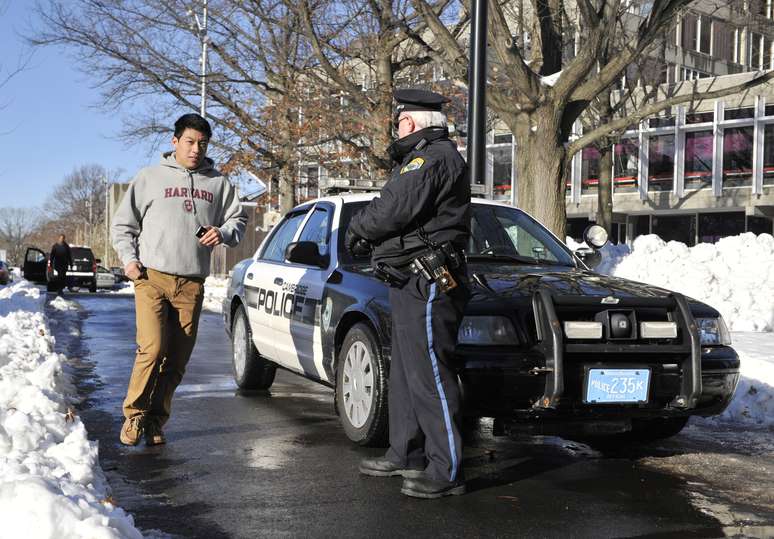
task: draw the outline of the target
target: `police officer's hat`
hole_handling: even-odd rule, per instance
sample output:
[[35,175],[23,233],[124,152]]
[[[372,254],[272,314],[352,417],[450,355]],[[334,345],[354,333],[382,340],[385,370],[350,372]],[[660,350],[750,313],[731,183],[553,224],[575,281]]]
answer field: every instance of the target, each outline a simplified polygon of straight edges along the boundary
[[450,99],[432,91],[417,89],[403,89],[394,91],[394,98],[397,103],[396,108],[396,115],[404,111],[441,111],[443,104],[450,102]]

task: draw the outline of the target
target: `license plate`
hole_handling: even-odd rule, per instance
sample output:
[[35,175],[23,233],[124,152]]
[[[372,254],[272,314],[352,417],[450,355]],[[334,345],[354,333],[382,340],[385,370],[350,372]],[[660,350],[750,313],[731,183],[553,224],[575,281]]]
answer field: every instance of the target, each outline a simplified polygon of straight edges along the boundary
[[650,369],[589,369],[587,374],[585,403],[638,403],[647,402],[650,374]]

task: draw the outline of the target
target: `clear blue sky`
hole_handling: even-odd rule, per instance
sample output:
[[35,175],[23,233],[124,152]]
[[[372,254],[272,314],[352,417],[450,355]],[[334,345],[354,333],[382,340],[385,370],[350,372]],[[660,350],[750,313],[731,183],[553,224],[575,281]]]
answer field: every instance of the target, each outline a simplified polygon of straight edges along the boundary
[[[92,163],[101,165],[110,170],[123,168],[122,180],[129,180],[140,167],[157,162],[159,153],[150,146],[127,146],[114,136],[120,130],[123,113],[108,113],[95,108],[99,101],[99,92],[91,88],[95,82],[76,69],[75,62],[66,50],[48,47],[35,50],[28,68],[19,74],[0,90],[0,125],[0,207],[31,207],[41,205],[65,176],[78,166]],[[15,66],[18,58],[27,48],[20,33],[36,24],[30,6],[34,3],[30,0],[4,2],[0,0],[0,7],[6,6],[5,12],[0,14],[0,51],[1,80],[7,71]]]

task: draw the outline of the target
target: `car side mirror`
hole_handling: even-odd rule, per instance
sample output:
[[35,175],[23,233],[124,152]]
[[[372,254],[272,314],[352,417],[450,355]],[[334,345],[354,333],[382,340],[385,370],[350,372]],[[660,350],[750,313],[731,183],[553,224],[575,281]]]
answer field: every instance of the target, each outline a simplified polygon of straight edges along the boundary
[[608,234],[604,227],[595,224],[587,227],[583,233],[583,239],[588,246],[595,250],[601,249],[608,241]]
[[288,244],[285,251],[285,259],[290,262],[319,267],[324,268],[328,266],[329,260],[328,255],[321,255],[317,243],[309,241],[301,241]]
[[574,253],[584,264],[590,268],[592,268],[600,262],[602,257],[601,253],[597,250],[591,248],[585,247],[581,247],[574,251]]

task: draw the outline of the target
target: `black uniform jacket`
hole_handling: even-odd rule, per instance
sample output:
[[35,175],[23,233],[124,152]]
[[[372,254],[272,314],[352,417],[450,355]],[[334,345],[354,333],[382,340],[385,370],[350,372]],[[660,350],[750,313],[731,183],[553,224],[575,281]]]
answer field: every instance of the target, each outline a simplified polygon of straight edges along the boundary
[[59,272],[66,271],[69,266],[72,265],[72,258],[70,249],[68,243],[55,243],[52,247],[50,255],[51,266],[59,271]]
[[452,241],[458,249],[467,249],[470,231],[470,183],[467,165],[448,135],[447,128],[424,128],[395,142],[390,150],[397,164],[392,171],[390,178],[376,198],[351,220],[349,232],[370,241],[374,247],[372,258],[374,264],[381,261],[397,267],[406,266],[418,253],[428,249],[418,232],[420,225],[431,242]]

